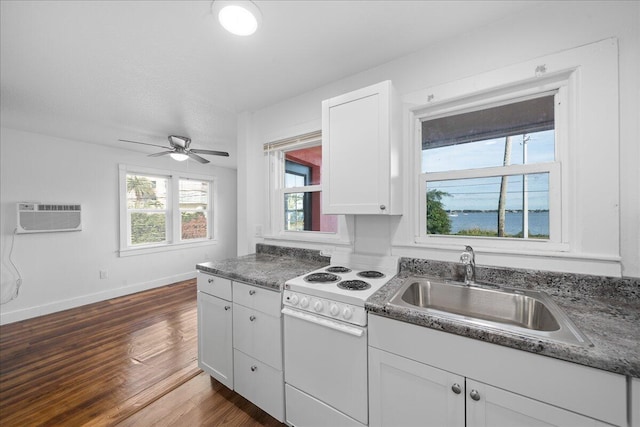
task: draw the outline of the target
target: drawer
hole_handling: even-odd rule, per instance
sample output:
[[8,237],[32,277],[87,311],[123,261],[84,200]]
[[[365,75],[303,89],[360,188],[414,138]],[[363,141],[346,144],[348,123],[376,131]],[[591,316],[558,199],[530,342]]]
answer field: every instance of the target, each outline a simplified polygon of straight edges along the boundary
[[263,288],[249,285],[243,283],[235,282],[233,284],[234,303],[235,302],[246,307],[261,311],[276,317],[281,317],[281,293]]
[[233,347],[265,363],[278,370],[282,370],[282,337],[281,318],[271,316],[262,312],[245,307],[234,302],[233,317]]
[[249,356],[238,350],[234,350],[234,387],[235,391],[280,421],[284,422],[284,385],[283,372],[275,369]]
[[223,278],[199,271],[197,273],[197,290],[224,299],[230,301],[232,300],[232,289],[231,280]]

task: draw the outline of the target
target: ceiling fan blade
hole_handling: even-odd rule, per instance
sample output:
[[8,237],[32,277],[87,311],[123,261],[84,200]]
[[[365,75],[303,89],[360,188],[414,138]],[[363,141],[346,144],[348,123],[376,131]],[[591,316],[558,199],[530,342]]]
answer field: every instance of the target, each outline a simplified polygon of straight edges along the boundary
[[119,139],[119,141],[133,143],[144,145],[153,146],[161,148],[168,148],[170,147],[154,144],[141,142],[129,140]]
[[220,156],[229,157],[229,153],[227,152],[210,150],[202,149],[191,149],[190,151],[194,153],[203,154],[215,155]]
[[191,150],[185,153],[191,158],[201,163],[206,164],[204,163],[209,163],[209,160],[205,159],[206,158],[201,157],[194,153]]
[[175,151],[165,151],[163,152],[156,153],[152,154],[149,154],[148,157],[158,157],[164,155],[173,153]]

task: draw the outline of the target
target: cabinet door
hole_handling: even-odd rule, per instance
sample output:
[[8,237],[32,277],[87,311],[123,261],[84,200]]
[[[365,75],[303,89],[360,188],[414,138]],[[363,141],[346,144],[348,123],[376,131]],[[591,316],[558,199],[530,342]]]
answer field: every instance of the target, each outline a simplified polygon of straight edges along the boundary
[[370,425],[396,427],[430,426],[465,427],[465,416],[464,377],[407,359],[369,346],[369,395]]
[[[528,427],[547,427],[551,426],[564,427],[570,427],[609,426],[609,425],[588,417],[572,412],[485,384],[467,378],[466,383],[466,397],[467,427],[511,427],[515,426]],[[548,391],[553,394],[553,389]]]
[[282,370],[282,345],[281,318],[268,315],[262,312],[245,307],[234,302],[234,308],[233,319],[234,327],[233,332],[234,336],[233,343],[234,348],[239,350],[265,363],[278,370]]
[[323,143],[322,147],[323,165],[323,214],[391,214],[390,199],[390,126],[391,118],[390,105],[391,85],[388,81],[333,98],[323,102]]
[[197,295],[198,315],[198,364],[201,369],[229,388],[233,390],[233,359],[232,336],[232,303],[227,301],[199,291]]
[[279,421],[284,421],[284,412],[285,408],[284,399],[284,384],[283,371],[275,369],[259,360],[253,358],[236,349],[234,350],[235,358],[234,370],[235,388],[236,392],[240,394],[262,409],[267,412]]

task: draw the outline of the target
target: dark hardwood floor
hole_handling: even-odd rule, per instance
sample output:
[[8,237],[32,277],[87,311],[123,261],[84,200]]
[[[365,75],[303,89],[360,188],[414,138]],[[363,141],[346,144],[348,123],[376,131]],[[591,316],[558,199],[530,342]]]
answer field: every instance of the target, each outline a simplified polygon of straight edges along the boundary
[[248,401],[211,378],[197,367],[197,312],[195,279],[151,290],[7,325],[0,326],[0,426],[76,426],[81,425],[164,426],[175,425],[284,426]]

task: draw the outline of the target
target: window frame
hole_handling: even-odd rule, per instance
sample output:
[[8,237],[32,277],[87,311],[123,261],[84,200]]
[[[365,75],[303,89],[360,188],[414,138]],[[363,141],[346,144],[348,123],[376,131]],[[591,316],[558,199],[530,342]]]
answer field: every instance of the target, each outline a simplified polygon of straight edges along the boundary
[[[410,111],[410,119],[413,124],[412,145],[414,175],[413,184],[414,244],[426,247],[457,247],[461,245],[470,244],[484,249],[532,251],[549,251],[564,252],[569,251],[568,202],[568,168],[562,166],[566,161],[569,148],[569,135],[572,124],[569,98],[575,77],[572,70],[532,82],[526,81],[477,93],[470,93],[450,100],[416,108]],[[421,165],[422,153],[421,135],[422,121],[484,109],[548,95],[554,93],[555,135],[555,161],[522,165],[520,164],[441,172],[422,173]],[[549,239],[528,239],[501,237],[467,236],[426,234],[426,182],[446,180],[532,174],[534,173],[549,173]]]
[[264,155],[266,164],[267,180],[268,208],[266,212],[267,218],[266,222],[269,226],[264,235],[265,239],[300,241],[316,243],[349,244],[352,240],[349,236],[347,221],[344,215],[335,215],[338,217],[337,232],[302,230],[285,230],[285,195],[293,193],[322,192],[322,183],[295,187],[285,187],[286,159],[286,152],[322,145],[322,135],[320,130],[301,135],[264,144]]
[[[175,171],[119,164],[119,175],[119,253],[120,257],[182,249],[186,247],[194,247],[213,244],[216,240],[217,232],[216,226],[217,212],[216,193],[217,195],[216,180],[214,176],[187,173]],[[127,206],[127,175],[136,174],[167,179],[166,222],[166,238],[164,242],[141,245],[131,245],[130,211]],[[183,240],[181,230],[182,225],[179,198],[180,193],[179,189],[181,180],[195,180],[209,183],[207,218],[207,238]]]

